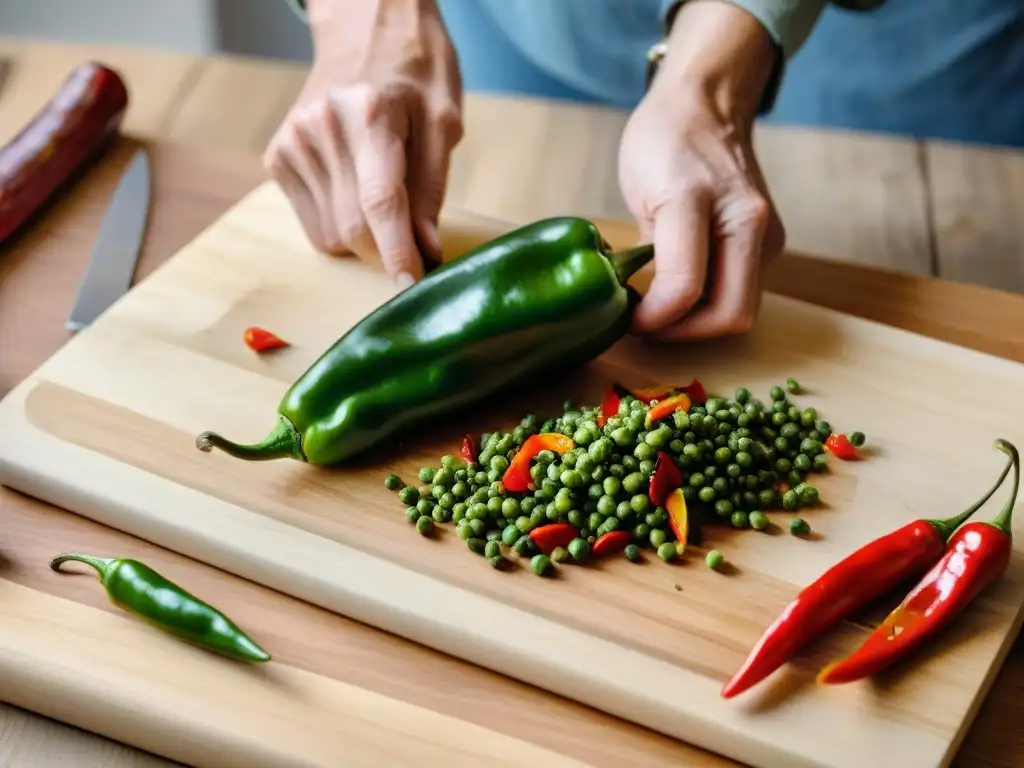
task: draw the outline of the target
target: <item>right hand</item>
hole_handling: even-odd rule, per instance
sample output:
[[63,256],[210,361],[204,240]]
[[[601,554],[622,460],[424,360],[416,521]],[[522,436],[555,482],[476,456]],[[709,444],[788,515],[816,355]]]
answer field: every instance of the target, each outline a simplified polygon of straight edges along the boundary
[[314,64],[298,98],[265,151],[264,166],[286,194],[313,247],[328,254],[353,253],[365,260],[379,263],[403,288],[424,275],[423,254],[439,262],[441,246],[436,224],[446,188],[450,154],[462,136],[462,86],[456,56],[433,0],[308,0],[307,10],[316,52]]

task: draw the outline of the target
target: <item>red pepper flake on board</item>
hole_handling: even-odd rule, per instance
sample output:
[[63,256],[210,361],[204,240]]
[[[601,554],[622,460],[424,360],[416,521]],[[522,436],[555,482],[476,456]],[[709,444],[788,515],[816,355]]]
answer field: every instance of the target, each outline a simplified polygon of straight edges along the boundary
[[245,344],[251,349],[257,352],[262,352],[286,347],[290,345],[278,336],[266,330],[259,327],[249,327],[244,331],[243,338]]
[[472,463],[476,461],[477,454],[475,445],[472,437],[467,434],[463,438],[460,450],[460,457],[468,463]]
[[825,440],[825,448],[838,458],[846,461],[860,459],[860,454],[856,449],[845,434],[837,433],[833,433]]
[[617,553],[625,549],[632,539],[632,535],[629,531],[623,530],[615,530],[604,534],[597,539],[592,548],[592,554],[595,556],[600,556]]
[[663,451],[659,451],[656,458],[655,469],[651,477],[649,485],[649,499],[656,506],[663,506],[670,493],[681,486],[683,481],[682,474],[672,457]]
[[557,433],[546,433],[531,435],[516,453],[503,476],[502,481],[506,489],[513,492],[520,492],[528,489],[531,481],[530,472],[530,462],[539,453],[544,450],[550,450],[560,454],[564,454],[575,446],[575,442],[567,436]]
[[557,547],[567,547],[578,535],[576,528],[569,523],[552,523],[533,529],[529,534],[530,538],[541,552],[550,555]]

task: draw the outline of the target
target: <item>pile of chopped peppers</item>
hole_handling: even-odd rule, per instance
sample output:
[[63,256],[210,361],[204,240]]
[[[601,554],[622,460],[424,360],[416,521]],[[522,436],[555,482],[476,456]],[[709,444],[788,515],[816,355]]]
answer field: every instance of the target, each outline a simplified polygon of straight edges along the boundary
[[[485,557],[496,569],[506,564],[508,551],[530,560],[534,573],[550,573],[552,563],[582,563],[592,558],[621,553],[634,563],[642,560],[638,548],[648,548],[667,563],[684,554],[688,545],[699,545],[702,523],[718,521],[739,529],[763,530],[770,524],[767,511],[793,511],[818,504],[818,490],[805,481],[810,474],[825,470],[830,454],[846,460],[860,457],[848,436],[836,434],[812,407],[797,407],[779,385],[771,388],[767,402],[754,398],[746,387],[737,389],[732,398],[709,396],[697,379],[687,385],[632,389],[613,382],[599,406],[578,408],[566,401],[562,415],[542,421],[534,414],[527,415],[512,431],[465,437],[458,451],[443,457],[438,467],[422,467],[417,485],[407,484],[391,472],[384,485],[398,494],[410,523],[423,535],[432,535],[436,524],[455,523],[457,533],[471,551]],[[795,536],[807,533],[806,522],[794,517],[801,525],[789,525]],[[865,442],[862,433],[853,433],[859,446]]]

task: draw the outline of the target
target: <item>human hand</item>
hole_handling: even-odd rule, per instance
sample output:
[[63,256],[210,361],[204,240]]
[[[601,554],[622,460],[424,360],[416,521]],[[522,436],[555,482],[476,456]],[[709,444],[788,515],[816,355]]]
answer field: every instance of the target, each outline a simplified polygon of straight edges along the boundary
[[404,287],[424,275],[421,252],[438,261],[441,247],[436,224],[445,193],[450,154],[462,136],[462,87],[456,56],[433,0],[308,0],[307,13],[315,44],[315,62],[300,94],[264,153],[264,166],[286,194],[312,246],[328,254],[352,253],[363,259],[380,263],[389,275]]
[[721,0],[693,0],[683,6],[674,23],[666,55],[649,90],[628,121],[620,144],[619,171],[623,196],[640,229],[642,240],[654,243],[654,277],[634,314],[633,331],[666,340],[688,340],[747,332],[753,324],[759,307],[762,267],[783,250],[784,232],[752,149],[752,130],[757,107],[775,61],[770,39],[759,21],[739,8]]

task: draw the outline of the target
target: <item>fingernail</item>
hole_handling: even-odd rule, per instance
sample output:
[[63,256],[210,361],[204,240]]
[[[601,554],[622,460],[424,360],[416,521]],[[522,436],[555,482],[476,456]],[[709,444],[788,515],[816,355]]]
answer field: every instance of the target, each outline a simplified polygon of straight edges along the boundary
[[413,285],[415,281],[411,274],[403,271],[404,272],[399,273],[395,279],[396,284],[402,291]]

